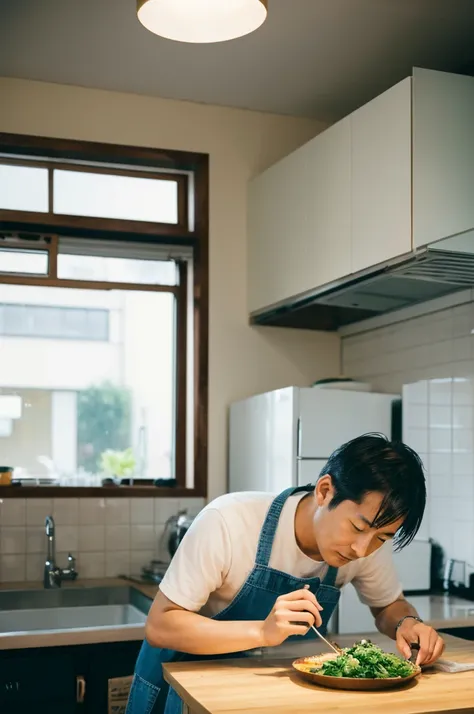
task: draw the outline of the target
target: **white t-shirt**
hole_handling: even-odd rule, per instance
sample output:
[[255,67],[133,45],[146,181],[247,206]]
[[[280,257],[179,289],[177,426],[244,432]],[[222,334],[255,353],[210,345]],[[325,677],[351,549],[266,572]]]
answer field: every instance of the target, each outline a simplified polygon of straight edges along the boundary
[[[221,496],[205,507],[195,519],[179,547],[160,585],[160,589],[167,598],[184,609],[212,616],[224,609],[235,597],[254,566],[259,536],[266,514],[276,494],[255,492],[242,492]],[[389,541],[368,557],[352,561],[338,570],[336,585],[340,587],[350,582],[354,585],[362,602],[372,607],[385,607],[397,599],[402,591],[394,566],[392,556],[392,545]],[[296,508],[304,493],[289,497],[282,510],[275,536],[269,566],[300,578],[324,577],[328,567],[325,563],[314,561],[302,552],[296,541],[294,524]]]

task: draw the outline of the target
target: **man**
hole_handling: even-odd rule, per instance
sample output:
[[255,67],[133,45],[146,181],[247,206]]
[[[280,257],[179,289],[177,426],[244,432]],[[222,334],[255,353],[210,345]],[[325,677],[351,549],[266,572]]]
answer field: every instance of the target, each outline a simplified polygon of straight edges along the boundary
[[405,599],[392,562],[393,540],[399,549],[411,543],[420,526],[425,508],[426,492],[422,463],[413,450],[400,443],[391,443],[382,435],[364,435],[344,445],[331,456],[315,486],[290,489],[279,495],[255,492],[227,494],[208,505],[195,520],[181,544],[163,580],[146,622],[146,640],[140,653],[129,702],[128,714],[146,712],[174,714],[180,711],[177,695],[162,681],[161,664],[172,660],[233,655],[257,648],[278,646],[291,636],[313,637],[312,624],[324,631],[338,601],[341,587],[352,581],[362,601],[371,608],[378,630],[394,639],[402,656],[409,659],[413,643],[419,645],[417,663],[428,665],[442,654],[444,643],[435,630],[421,621],[415,610]]

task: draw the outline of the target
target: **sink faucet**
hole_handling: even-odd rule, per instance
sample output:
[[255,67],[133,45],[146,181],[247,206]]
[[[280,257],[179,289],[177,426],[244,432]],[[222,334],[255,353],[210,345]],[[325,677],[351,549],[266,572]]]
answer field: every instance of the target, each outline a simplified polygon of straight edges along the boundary
[[59,568],[56,563],[55,538],[55,524],[52,516],[47,516],[45,522],[45,530],[47,538],[47,555],[44,568],[44,577],[43,582],[46,589],[60,588],[63,580],[75,580],[78,574],[75,568],[75,559],[69,552],[68,559],[68,567],[64,569]]

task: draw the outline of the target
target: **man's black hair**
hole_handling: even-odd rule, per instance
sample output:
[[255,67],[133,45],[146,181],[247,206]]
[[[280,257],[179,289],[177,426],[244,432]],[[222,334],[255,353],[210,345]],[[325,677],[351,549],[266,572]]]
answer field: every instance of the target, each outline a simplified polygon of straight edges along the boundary
[[360,504],[369,491],[383,493],[383,501],[371,526],[378,529],[393,523],[399,519],[404,518],[403,524],[395,536],[396,548],[400,550],[411,542],[417,534],[422,521],[426,503],[426,488],[423,464],[419,456],[408,446],[400,442],[392,442],[383,434],[365,434],[343,445],[331,455],[320,476],[331,475],[335,494],[329,506],[330,510],[335,508],[344,501],[349,500]]

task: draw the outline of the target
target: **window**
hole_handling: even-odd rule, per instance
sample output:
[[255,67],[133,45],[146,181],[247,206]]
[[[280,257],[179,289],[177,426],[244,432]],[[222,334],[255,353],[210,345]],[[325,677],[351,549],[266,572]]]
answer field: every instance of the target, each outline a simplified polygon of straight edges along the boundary
[[[176,449],[178,349],[180,286],[166,288],[146,285],[146,277],[150,271],[150,261],[133,258],[135,273],[143,269],[143,276],[135,275],[137,286],[143,284],[145,289],[116,289],[82,289],[80,280],[74,281],[74,287],[62,287],[59,278],[54,287],[42,285],[0,284],[0,345],[1,353],[0,396],[21,403],[21,409],[4,429],[0,444],[2,460],[15,467],[15,477],[23,483],[48,483],[61,486],[100,486],[104,481],[174,479],[176,475]],[[177,275],[176,261],[154,261],[158,269],[159,262],[171,263],[162,268],[162,274]],[[87,256],[90,269],[97,260],[99,273],[106,258]],[[82,256],[66,255],[71,261]]]
[[44,251],[20,250],[8,249],[0,247],[0,273],[12,273],[21,274],[42,275],[46,276],[48,273],[48,252]]
[[[49,485],[49,496],[85,495],[77,487],[88,486],[88,495],[99,495],[105,480],[121,487],[114,495],[206,495],[208,375],[208,155],[195,153],[0,134],[0,349],[2,365],[0,384],[0,454],[13,465],[25,498],[40,495],[38,486]],[[0,497],[8,497],[19,490],[0,486]],[[151,482],[170,483],[160,491],[145,485]]]
[[48,169],[28,166],[22,166],[5,164],[0,166],[0,209],[40,212],[48,212]]
[[75,171],[53,170],[53,183],[54,196],[53,213],[80,216],[88,216],[127,220],[134,220],[167,223],[178,223],[178,185],[176,180],[165,180],[98,173],[90,173]]
[[109,311],[102,309],[63,307],[57,307],[38,305],[0,304],[0,335],[46,338],[108,341],[109,337]]

